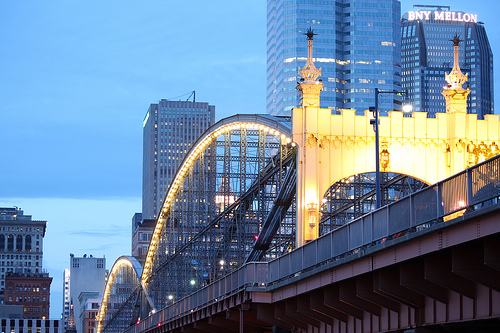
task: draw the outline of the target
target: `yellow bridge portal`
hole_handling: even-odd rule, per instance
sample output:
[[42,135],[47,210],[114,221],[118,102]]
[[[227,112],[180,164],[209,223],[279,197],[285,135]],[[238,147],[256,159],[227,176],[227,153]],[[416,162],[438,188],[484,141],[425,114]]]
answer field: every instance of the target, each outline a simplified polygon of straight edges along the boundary
[[[498,115],[486,115],[484,120],[478,120],[476,114],[467,114],[467,96],[471,90],[461,88],[468,77],[461,73],[458,63],[458,37],[454,41],[454,66],[450,74],[445,75],[448,86],[443,88],[443,95],[446,100],[446,112],[436,114],[436,118],[427,118],[426,112],[414,112],[411,117],[406,117],[401,111],[388,111],[389,116],[380,118],[379,130],[380,140],[380,171],[404,174],[432,184],[444,179],[488,158],[498,154],[500,123]],[[340,115],[332,114],[331,109],[320,109],[320,92],[323,85],[318,78],[322,71],[314,66],[312,55],[313,33],[308,36],[308,59],[305,66],[298,72],[302,77],[297,88],[301,94],[301,106],[293,109],[292,114],[293,140],[298,146],[297,223],[297,247],[318,237],[319,208],[323,197],[332,184],[346,177],[362,173],[375,172],[375,134],[370,122],[372,118],[370,110],[362,116],[355,115],[355,110],[343,110]]]

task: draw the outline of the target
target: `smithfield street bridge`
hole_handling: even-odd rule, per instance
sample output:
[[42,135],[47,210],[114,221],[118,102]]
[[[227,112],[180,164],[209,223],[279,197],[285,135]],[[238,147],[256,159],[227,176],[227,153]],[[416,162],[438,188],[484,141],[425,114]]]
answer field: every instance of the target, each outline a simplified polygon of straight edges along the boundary
[[[408,116],[398,111],[390,111],[375,123],[369,110],[363,117],[348,109],[336,114],[320,108],[321,72],[313,63],[313,34],[311,30],[308,34],[308,59],[299,72],[302,78],[297,87],[301,96],[301,106],[293,109],[291,118],[262,115],[235,115],[220,121],[205,132],[187,153],[163,201],[144,264],[129,256],[121,256],[112,266],[98,316],[98,333],[237,332],[495,332],[500,329],[500,158],[498,148],[500,129],[499,115],[486,115],[484,121],[466,112],[468,89],[462,87],[467,79],[458,66],[459,40],[454,40],[454,68],[446,76],[447,86],[442,88],[447,110],[430,119],[420,112]],[[375,210],[376,192],[384,205]],[[379,188],[374,181],[374,174],[381,179]]]

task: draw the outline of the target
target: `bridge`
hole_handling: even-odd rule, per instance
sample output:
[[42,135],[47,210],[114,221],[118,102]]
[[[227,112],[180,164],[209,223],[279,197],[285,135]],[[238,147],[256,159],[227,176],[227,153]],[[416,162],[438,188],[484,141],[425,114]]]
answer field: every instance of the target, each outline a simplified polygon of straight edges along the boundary
[[[292,119],[259,115],[237,115],[221,120],[205,132],[189,150],[166,194],[144,264],[128,256],[119,257],[111,270],[98,317],[98,332],[377,332],[423,330],[429,331],[496,330],[500,327],[499,242],[498,206],[500,171],[498,148],[500,125],[498,116],[490,115],[484,121],[466,113],[467,89],[462,89],[463,77],[458,66],[458,41],[455,46],[455,66],[447,78],[449,85],[442,91],[447,101],[447,111],[430,120],[422,112],[406,118],[401,112],[392,111],[380,121],[383,179],[382,192],[388,205],[376,211],[373,199],[375,190],[371,178],[375,170],[374,135],[369,114],[357,116],[349,109],[337,115],[318,106],[322,84],[318,79],[321,72],[312,61],[312,33],[308,40],[308,61],[300,71],[301,106],[293,110]],[[361,175],[368,180],[366,187],[345,187]],[[353,219],[339,223],[338,215],[347,211]]]

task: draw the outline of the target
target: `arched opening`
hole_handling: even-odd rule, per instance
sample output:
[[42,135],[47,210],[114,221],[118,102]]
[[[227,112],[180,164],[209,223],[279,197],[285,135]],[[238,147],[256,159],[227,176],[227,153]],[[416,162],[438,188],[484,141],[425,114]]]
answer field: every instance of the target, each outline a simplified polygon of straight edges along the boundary
[[16,238],[16,251],[23,251],[23,236],[21,235],[17,235]]
[[14,236],[12,235],[8,235],[7,238],[7,250],[9,251],[13,251],[14,247]]
[[[320,235],[327,233],[375,209],[376,203],[375,173],[368,173],[358,174],[347,177],[333,184],[327,191],[322,199],[321,212],[321,218],[319,228]],[[420,180],[404,174],[381,172],[381,188],[382,206],[387,205],[396,201],[409,194],[419,190],[427,186],[427,184]]]
[[27,252],[31,252],[31,235],[27,235],[25,239],[25,249]]
[[0,251],[4,251],[5,249],[5,235],[1,234],[0,237]]

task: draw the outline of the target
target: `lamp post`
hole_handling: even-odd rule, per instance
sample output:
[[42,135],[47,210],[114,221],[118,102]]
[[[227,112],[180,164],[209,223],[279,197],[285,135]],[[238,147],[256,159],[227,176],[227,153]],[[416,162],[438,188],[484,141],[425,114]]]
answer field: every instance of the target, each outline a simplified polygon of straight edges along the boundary
[[[375,137],[376,171],[376,209],[381,208],[381,196],[380,173],[380,157],[379,134],[379,101],[378,103],[379,94],[404,94],[405,96],[409,95],[407,91],[397,91],[393,90],[389,91],[385,91],[375,88],[375,108],[370,107],[370,111],[372,111],[375,119],[371,119],[370,123],[372,124],[375,133]],[[403,110],[406,112],[411,112],[411,105],[409,105],[410,109],[403,106]]]

